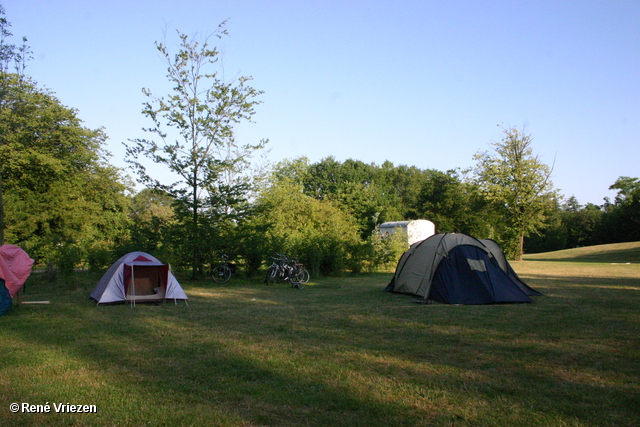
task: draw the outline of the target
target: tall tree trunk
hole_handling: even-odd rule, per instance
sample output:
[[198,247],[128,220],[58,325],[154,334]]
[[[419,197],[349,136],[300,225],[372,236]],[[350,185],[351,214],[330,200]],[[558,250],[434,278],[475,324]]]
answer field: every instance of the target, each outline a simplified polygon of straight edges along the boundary
[[199,266],[198,259],[197,242],[199,241],[198,236],[198,228],[199,218],[198,211],[197,184],[194,184],[192,188],[193,188],[193,204],[192,229],[191,233],[192,233],[190,245],[192,261],[192,279],[196,279],[198,275]]
[[522,262],[524,250],[524,233],[521,232],[519,238],[518,256],[517,259]]

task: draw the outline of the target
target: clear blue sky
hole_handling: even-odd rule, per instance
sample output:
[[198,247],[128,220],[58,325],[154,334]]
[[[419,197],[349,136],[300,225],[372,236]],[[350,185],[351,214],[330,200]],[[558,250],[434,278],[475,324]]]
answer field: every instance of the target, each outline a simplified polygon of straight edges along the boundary
[[26,70],[39,84],[53,90],[64,105],[77,109],[87,128],[105,127],[114,164],[124,167],[122,142],[147,135],[140,129],[151,124],[141,113],[144,86],[158,96],[168,94],[165,66],[154,48],[154,41],[162,39],[164,27],[189,34],[213,32],[227,17],[229,34],[222,42],[226,74],[253,76],[253,86],[265,92],[253,123],[240,126],[238,137],[243,144],[268,138],[272,162],[304,155],[316,162],[330,155],[340,160],[351,158],[380,165],[383,161],[443,170],[473,166],[473,155],[501,138],[499,125],[524,127],[533,138],[534,150],[549,166],[555,161],[553,181],[565,197],[574,195],[581,204],[599,204],[616,193],[607,189],[620,176],[640,177],[640,2],[636,0],[417,1],[335,0],[310,1],[123,0],[2,0],[16,42],[25,35],[35,55]]

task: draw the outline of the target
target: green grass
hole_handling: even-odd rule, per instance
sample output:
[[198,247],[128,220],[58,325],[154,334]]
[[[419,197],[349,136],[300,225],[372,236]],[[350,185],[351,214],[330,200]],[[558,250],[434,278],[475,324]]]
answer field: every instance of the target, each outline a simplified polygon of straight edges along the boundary
[[621,243],[593,246],[550,252],[539,254],[529,254],[525,255],[525,260],[563,261],[574,262],[620,263],[625,263],[629,262],[640,263],[640,242],[628,242],[626,243]]
[[[180,281],[190,297],[189,304],[96,306],[86,298],[100,276],[83,273],[70,284],[49,284],[34,274],[28,285],[24,300],[51,300],[50,305],[21,305],[0,318],[0,425],[5,426],[579,426],[634,426],[640,418],[640,265],[632,261],[637,245],[624,249],[592,248],[590,253],[539,254],[511,264],[526,282],[546,294],[532,304],[479,306],[415,305],[411,297],[381,292],[392,274],[320,279],[299,291],[283,284],[268,287],[257,281],[235,279],[221,286],[210,281]],[[10,413],[11,402],[39,405],[58,403],[97,405],[97,413],[85,414],[39,413]],[[603,263],[591,254],[603,250]]]

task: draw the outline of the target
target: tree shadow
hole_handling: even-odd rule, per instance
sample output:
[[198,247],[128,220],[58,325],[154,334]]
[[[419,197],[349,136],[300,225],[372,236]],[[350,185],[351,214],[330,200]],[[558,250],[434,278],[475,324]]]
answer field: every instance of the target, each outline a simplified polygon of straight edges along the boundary
[[[589,425],[597,418],[605,425],[624,425],[639,417],[638,386],[640,375],[636,366],[639,295],[631,279],[556,278],[528,275],[523,279],[548,294],[527,305],[459,306],[415,305],[406,296],[382,292],[384,278],[373,277],[376,286],[358,281],[296,291],[281,289],[254,288],[223,300],[204,295],[192,298],[190,306],[98,307],[69,298],[35,316],[25,310],[19,317],[32,324],[10,329],[22,341],[35,343],[41,348],[54,348],[104,377],[106,391],[130,394],[134,403],[154,399],[156,404],[171,407],[171,414],[144,407],[128,421],[116,410],[111,423],[135,425],[135,421],[165,425],[208,424],[207,417],[215,416],[228,425],[470,425],[499,422],[512,425],[523,421],[531,425],[571,423]],[[31,400],[38,398],[33,382],[21,384],[14,381],[12,395]],[[24,364],[24,354],[11,351],[3,361],[8,365]],[[58,385],[40,385],[47,393],[56,394]]]

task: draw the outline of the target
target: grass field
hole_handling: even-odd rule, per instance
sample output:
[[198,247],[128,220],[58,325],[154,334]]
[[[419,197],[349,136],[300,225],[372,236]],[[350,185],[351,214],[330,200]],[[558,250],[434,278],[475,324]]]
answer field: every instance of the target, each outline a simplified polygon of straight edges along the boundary
[[[412,297],[381,292],[392,274],[320,279],[297,291],[282,283],[272,286],[235,278],[221,286],[210,281],[181,282],[190,299],[188,304],[97,306],[86,298],[100,276],[82,272],[70,283],[50,284],[33,274],[23,300],[49,300],[51,304],[14,307],[0,319],[0,426],[533,426],[638,426],[640,417],[640,243],[532,255],[511,264],[527,283],[546,294],[532,304],[477,306],[422,305],[413,303]],[[95,405],[96,413],[60,413],[60,405]],[[40,405],[41,412],[11,412],[10,403]]]

